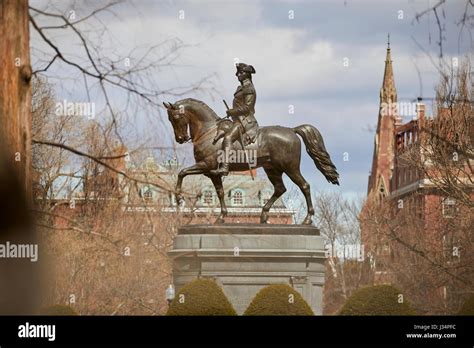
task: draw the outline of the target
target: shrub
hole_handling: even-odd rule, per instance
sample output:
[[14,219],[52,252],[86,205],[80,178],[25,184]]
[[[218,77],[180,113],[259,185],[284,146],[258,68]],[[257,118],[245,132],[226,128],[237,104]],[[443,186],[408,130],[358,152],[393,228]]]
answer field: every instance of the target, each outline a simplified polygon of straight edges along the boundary
[[195,316],[199,315],[208,316],[225,316],[238,315],[220,287],[213,281],[208,279],[197,279],[185,285],[179,292],[171,304],[166,315],[175,316]]
[[352,296],[350,296],[342,308],[339,314],[342,315],[412,315],[416,314],[414,310],[411,307],[408,301],[404,298],[402,303],[399,302],[400,291],[394,287],[389,285],[378,285],[374,286],[366,287],[356,290]]
[[258,292],[246,310],[244,315],[255,316],[261,316],[266,315],[270,316],[283,315],[301,315],[306,316],[314,314],[311,308],[299,293],[288,285],[282,284],[275,285],[272,285],[265,287]]
[[71,307],[70,306],[57,304],[52,306],[46,307],[41,310],[40,314],[45,315],[53,315],[62,316],[60,315],[69,316],[74,316],[79,314]]
[[468,315],[473,316],[474,314],[474,294],[471,294],[471,296],[467,298],[458,314],[461,315]]

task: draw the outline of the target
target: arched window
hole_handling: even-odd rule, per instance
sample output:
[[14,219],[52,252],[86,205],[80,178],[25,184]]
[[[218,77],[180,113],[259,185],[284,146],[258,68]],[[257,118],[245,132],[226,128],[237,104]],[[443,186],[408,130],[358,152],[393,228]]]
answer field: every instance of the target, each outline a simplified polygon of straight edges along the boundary
[[206,189],[204,190],[203,190],[201,198],[203,205],[213,205],[214,203],[214,194],[212,190],[210,189]]
[[242,190],[238,189],[234,189],[232,192],[232,205],[239,206],[245,205],[244,204],[244,193]]
[[144,187],[142,190],[142,196],[144,200],[144,201],[148,203],[153,201],[153,194],[152,190],[148,187]]

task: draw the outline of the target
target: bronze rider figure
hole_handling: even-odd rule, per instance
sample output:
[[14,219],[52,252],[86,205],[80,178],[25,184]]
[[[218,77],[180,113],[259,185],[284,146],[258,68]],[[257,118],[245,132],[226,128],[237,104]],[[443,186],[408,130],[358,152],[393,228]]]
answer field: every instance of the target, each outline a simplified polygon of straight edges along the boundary
[[[226,111],[227,116],[232,118],[233,123],[232,127],[228,130],[224,137],[222,144],[222,150],[227,154],[232,148],[232,144],[237,140],[239,140],[242,133],[245,144],[241,146],[253,143],[257,135],[258,124],[255,115],[256,92],[252,80],[252,74],[256,73],[254,66],[241,63],[236,64],[236,65],[236,75],[240,83],[234,95],[233,104],[232,108]],[[224,160],[218,169],[211,171],[211,174],[220,175],[228,175],[229,171],[229,164],[227,156],[223,156]]]

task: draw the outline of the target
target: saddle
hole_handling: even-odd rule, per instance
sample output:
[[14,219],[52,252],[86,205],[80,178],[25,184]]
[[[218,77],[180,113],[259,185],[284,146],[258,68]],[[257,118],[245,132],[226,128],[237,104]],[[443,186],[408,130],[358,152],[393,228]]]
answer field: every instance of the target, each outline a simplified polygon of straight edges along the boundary
[[[251,135],[247,138],[251,141],[245,141],[245,134],[241,137],[239,135],[238,139],[233,142],[232,146],[232,150],[234,150],[237,155],[244,153],[244,149],[241,143],[241,138],[243,138],[244,140],[245,151],[247,154],[243,156],[243,161],[247,162],[258,159],[258,163],[265,161],[269,156],[268,150],[262,148],[262,139],[264,135],[263,130],[267,127],[260,128],[256,122],[249,128]],[[217,133],[214,142],[216,142],[220,139],[223,138],[226,133],[226,129],[230,121],[221,120],[224,122],[219,122],[217,124]]]
[[[256,150],[260,148],[261,140],[260,132],[260,128],[258,126],[251,129],[252,135],[251,135],[247,132],[243,134],[242,139],[243,137],[244,145],[246,150]],[[240,139],[237,139],[233,144],[233,148],[236,150],[242,150],[242,147]]]
[[253,114],[250,114],[249,116],[243,117],[240,116],[241,123],[244,129],[244,133],[243,136],[245,144],[245,145],[249,145],[253,143],[257,140],[258,130],[259,128],[258,123]]
[[[239,128],[241,131],[243,126],[244,133],[233,143],[233,148],[236,150],[242,150],[241,141],[242,138],[246,149],[256,149],[260,147],[260,140],[259,133],[260,128],[254,116],[250,115],[245,118],[239,120],[234,118],[236,122],[240,123],[241,127]],[[226,129],[231,121],[226,119],[222,119],[217,122],[217,128],[216,135],[213,142],[217,142],[219,139],[223,138],[226,133]]]

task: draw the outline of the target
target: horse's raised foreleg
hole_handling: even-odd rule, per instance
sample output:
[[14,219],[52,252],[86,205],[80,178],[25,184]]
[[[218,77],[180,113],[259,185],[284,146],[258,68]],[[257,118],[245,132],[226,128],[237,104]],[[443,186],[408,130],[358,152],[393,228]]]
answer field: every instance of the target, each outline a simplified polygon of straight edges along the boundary
[[207,169],[207,165],[203,162],[199,162],[194,165],[183,169],[179,172],[175,192],[176,201],[179,206],[182,201],[183,201],[183,198],[181,194],[182,190],[182,183],[185,176],[192,175],[203,174]]
[[295,184],[300,188],[304,195],[306,201],[307,207],[307,215],[302,223],[304,225],[310,225],[312,222],[312,217],[314,214],[314,210],[311,197],[310,186],[301,174],[299,168],[292,171],[286,172],[286,173]]
[[268,168],[264,168],[265,171],[269,179],[274,186],[274,192],[270,199],[266,203],[263,208],[260,220],[261,223],[267,223],[269,210],[277,199],[286,192],[286,189],[283,182],[282,177],[282,172],[277,170]]
[[216,220],[215,222],[216,224],[223,223],[227,214],[227,210],[224,197],[224,191],[221,176],[219,175],[211,175],[209,176],[212,181],[216,191],[219,201],[220,202],[221,212],[219,216]]

